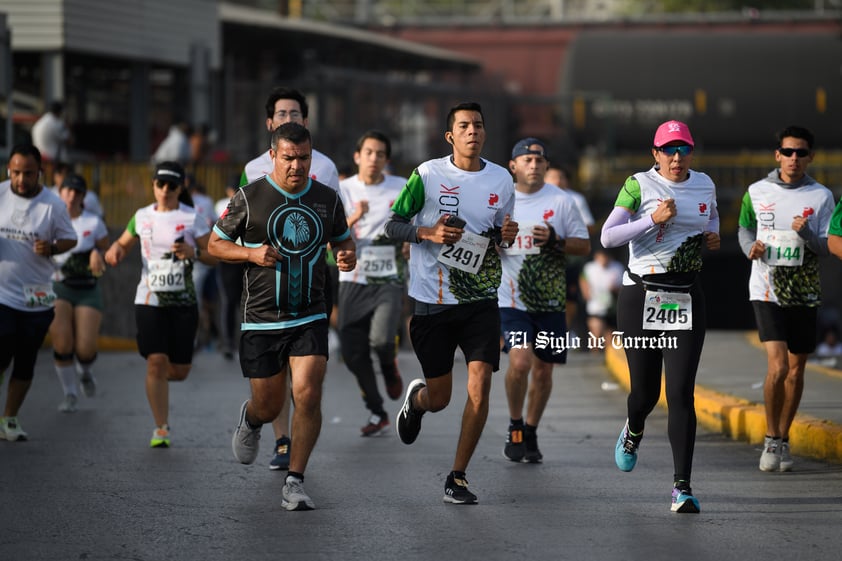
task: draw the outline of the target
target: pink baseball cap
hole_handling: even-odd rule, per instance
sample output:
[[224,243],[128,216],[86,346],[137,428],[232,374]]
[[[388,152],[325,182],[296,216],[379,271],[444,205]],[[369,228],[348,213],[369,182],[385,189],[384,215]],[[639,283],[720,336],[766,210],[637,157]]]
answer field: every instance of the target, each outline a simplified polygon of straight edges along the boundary
[[680,141],[694,147],[694,142],[689,130],[688,126],[684,123],[675,120],[671,120],[661,124],[656,131],[653,144],[657,148],[674,141]]

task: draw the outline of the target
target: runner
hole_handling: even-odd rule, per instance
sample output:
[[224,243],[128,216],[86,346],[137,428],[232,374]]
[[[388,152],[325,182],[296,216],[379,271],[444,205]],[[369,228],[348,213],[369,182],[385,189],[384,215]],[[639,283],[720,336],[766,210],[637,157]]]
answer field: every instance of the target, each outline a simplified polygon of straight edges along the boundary
[[142,269],[134,300],[138,351],[147,360],[146,393],[155,424],[149,447],[164,448],[171,446],[169,419],[169,381],[185,381],[191,369],[195,336],[198,322],[197,298],[192,273],[193,264],[197,259],[211,266],[217,260],[206,252],[209,231],[205,220],[190,207],[179,202],[185,176],[184,168],[176,162],[166,161],[157,164],[152,183],[156,202],[137,210],[119,239],[112,244],[105,256],[107,264],[114,267],[125,258],[131,248],[140,242]]
[[105,269],[104,252],[109,248],[108,231],[100,216],[83,209],[83,203],[87,190],[86,182],[81,176],[71,173],[64,178],[58,194],[65,204],[79,241],[72,251],[53,257],[57,269],[54,276],[53,289],[56,294],[55,317],[50,327],[50,336],[53,345],[55,368],[65,396],[57,408],[62,412],[71,413],[76,411],[79,392],[79,381],[86,397],[94,397],[96,390],[96,382],[91,371],[91,367],[97,356],[97,344],[103,308],[102,289],[98,281]]
[[629,177],[618,195],[614,209],[603,226],[601,242],[607,248],[629,244],[629,264],[618,299],[618,328],[627,337],[637,337],[649,343],[625,348],[630,374],[631,390],[627,402],[628,418],[615,447],[615,462],[621,471],[630,471],[635,467],[647,417],[659,401],[663,366],[668,407],[668,433],[673,456],[674,472],[671,510],[680,513],[698,513],[701,507],[690,486],[696,427],[694,403],[695,378],[705,336],[705,314],[704,295],[698,277],[702,267],[702,247],[715,251],[720,245],[715,187],[709,176],[691,169],[694,141],[685,123],[669,120],[657,127],[651,152],[656,164],[649,170]]

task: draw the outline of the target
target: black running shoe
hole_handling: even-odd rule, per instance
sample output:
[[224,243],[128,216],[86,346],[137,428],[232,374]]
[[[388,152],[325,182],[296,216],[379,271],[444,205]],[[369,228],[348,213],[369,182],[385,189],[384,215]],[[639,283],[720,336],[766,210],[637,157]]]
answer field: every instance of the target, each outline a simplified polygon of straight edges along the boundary
[[442,500],[447,503],[458,504],[477,504],[477,497],[467,489],[468,483],[466,479],[462,478],[455,478],[452,473],[447,476],[445,487],[445,494]]
[[504,457],[514,462],[520,462],[523,460],[526,450],[524,443],[524,428],[522,424],[516,425],[510,424],[509,427],[503,453]]
[[537,435],[535,430],[524,430],[524,437],[525,453],[523,458],[523,462],[528,463],[542,463],[543,456],[540,451],[537,444]]
[[408,445],[413,443],[416,440],[421,428],[421,420],[424,412],[416,410],[412,405],[412,399],[415,393],[425,386],[424,382],[420,379],[414,379],[408,386],[406,390],[406,394],[404,402],[396,417],[396,430],[398,435],[402,442]]

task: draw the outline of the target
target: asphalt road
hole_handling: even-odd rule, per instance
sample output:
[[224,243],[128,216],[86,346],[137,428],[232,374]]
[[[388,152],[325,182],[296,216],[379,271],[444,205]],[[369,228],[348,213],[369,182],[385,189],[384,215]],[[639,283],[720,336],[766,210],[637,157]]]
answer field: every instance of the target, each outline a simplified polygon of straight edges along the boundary
[[[280,505],[281,473],[268,470],[272,440],[270,427],[264,427],[261,453],[255,466],[241,466],[231,456],[230,437],[248,387],[237,366],[213,353],[198,354],[189,380],[171,387],[172,449],[148,449],[152,423],[144,392],[145,361],[133,353],[102,353],[96,367],[99,396],[81,400],[77,414],[57,413],[60,391],[48,350],[40,355],[35,382],[19,418],[31,440],[20,443],[0,442],[0,561],[129,559],[136,560],[480,560],[545,559],[596,560],[729,560],[795,558],[838,561],[839,528],[842,521],[842,466],[801,458],[793,473],[760,473],[757,447],[700,431],[697,441],[693,486],[702,508],[700,515],[679,515],[669,512],[672,464],[662,408],[652,414],[635,471],[621,474],[613,464],[613,447],[624,420],[625,395],[598,359],[579,352],[555,372],[555,389],[538,435],[545,462],[540,465],[514,464],[500,454],[508,422],[502,371],[495,376],[489,420],[467,475],[479,505],[457,506],[442,503],[444,479],[451,466],[464,398],[465,365],[458,362],[451,405],[442,412],[425,415],[421,436],[413,446],[402,445],[391,428],[384,437],[360,438],[359,429],[367,418],[353,378],[339,361],[331,360],[323,404],[323,429],[306,474],[305,486],[318,508],[310,512],[285,512]],[[413,354],[404,351],[398,360],[406,382],[420,373]],[[399,404],[388,402],[390,415]]]

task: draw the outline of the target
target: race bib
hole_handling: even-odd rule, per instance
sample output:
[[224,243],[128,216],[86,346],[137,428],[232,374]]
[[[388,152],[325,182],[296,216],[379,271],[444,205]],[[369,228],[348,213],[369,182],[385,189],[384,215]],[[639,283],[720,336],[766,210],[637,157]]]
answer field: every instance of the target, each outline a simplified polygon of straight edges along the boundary
[[396,247],[389,245],[383,246],[369,246],[362,249],[358,265],[361,269],[362,273],[367,277],[391,277],[397,275]]
[[793,267],[802,265],[804,252],[804,241],[795,230],[762,230],[758,235],[758,240],[762,242],[767,246],[762,258],[762,261],[771,266],[778,266]]
[[689,293],[668,292],[647,290],[645,296],[643,320],[643,329],[661,331],[692,330],[692,299]]
[[534,244],[532,230],[537,224],[532,223],[526,224],[519,224],[519,227],[517,236],[511,246],[505,250],[507,255],[523,255],[536,254],[540,253],[540,248]]
[[148,265],[147,283],[149,290],[155,292],[174,292],[186,290],[185,279],[185,265],[183,260],[161,259],[159,260],[149,260]]
[[27,307],[40,307],[51,306],[55,300],[56,296],[52,289],[52,285],[24,285],[23,288],[24,300]]
[[444,244],[441,249],[437,259],[440,262],[451,267],[474,274],[479,270],[483,260],[490,240],[480,235],[465,231],[462,235],[461,239],[455,244]]

